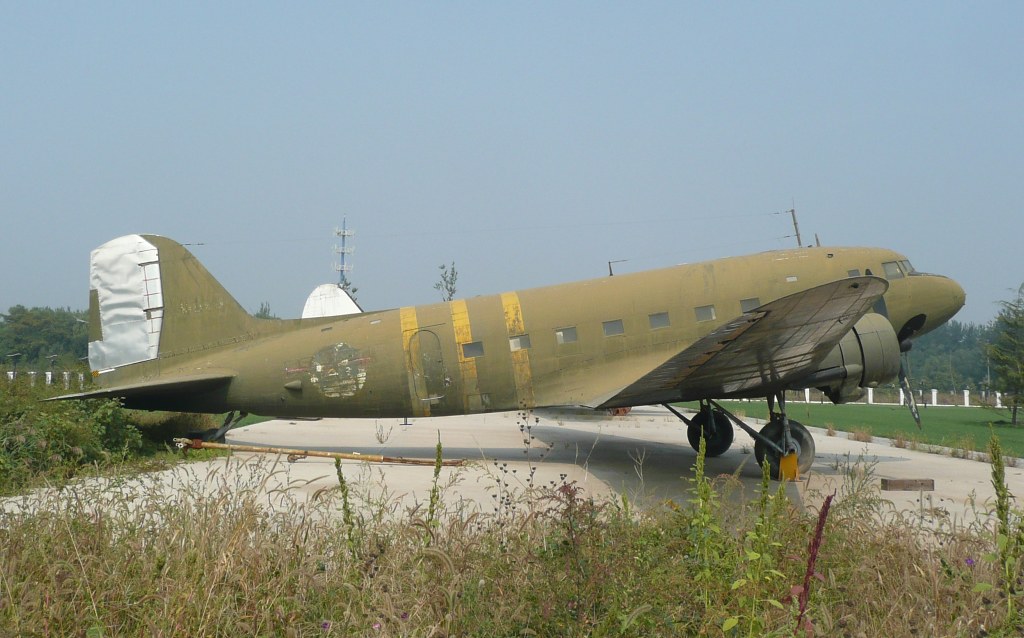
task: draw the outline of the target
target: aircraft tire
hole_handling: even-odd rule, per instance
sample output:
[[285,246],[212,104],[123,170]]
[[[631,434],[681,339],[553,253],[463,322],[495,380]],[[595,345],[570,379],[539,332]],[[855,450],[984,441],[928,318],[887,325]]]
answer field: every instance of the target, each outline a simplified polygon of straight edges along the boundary
[[[797,462],[798,470],[801,474],[808,472],[813,464],[815,456],[815,444],[812,436],[805,426],[796,421],[789,419],[791,435],[799,447]],[[780,456],[775,450],[770,448],[759,440],[755,440],[754,450],[755,458],[759,465],[763,467],[766,462],[770,465],[770,477],[775,480],[780,480]],[[772,420],[759,431],[761,435],[777,443],[781,444],[783,436],[783,425],[781,420]]]
[[734,431],[728,417],[718,409],[711,412],[713,425],[708,424],[707,412],[701,411],[691,420],[691,424],[687,428],[687,438],[694,450],[699,450],[700,441],[702,432],[706,439],[705,457],[717,457],[724,453],[730,448],[734,438]]

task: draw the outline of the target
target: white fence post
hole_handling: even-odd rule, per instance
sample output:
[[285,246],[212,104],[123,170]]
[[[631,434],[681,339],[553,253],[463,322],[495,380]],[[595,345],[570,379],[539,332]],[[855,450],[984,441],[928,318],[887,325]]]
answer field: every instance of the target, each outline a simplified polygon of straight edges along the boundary
[[933,389],[931,390],[932,396],[932,401],[931,405],[933,406],[937,406],[938,404],[938,393],[937,389]]
[[811,400],[810,396],[810,388],[805,388],[804,391],[805,399],[805,403],[809,404]]
[[1000,391],[995,393],[996,397],[996,408],[1001,408],[1003,407],[1001,401],[1001,395]]
[[901,388],[899,388],[899,405],[905,405],[906,401],[906,399],[904,391],[901,386]]
[[874,398],[873,394],[874,388],[868,387],[867,390],[867,402],[869,405],[874,403]]
[[970,391],[968,390],[963,390],[964,402],[964,406],[966,407],[970,407]]

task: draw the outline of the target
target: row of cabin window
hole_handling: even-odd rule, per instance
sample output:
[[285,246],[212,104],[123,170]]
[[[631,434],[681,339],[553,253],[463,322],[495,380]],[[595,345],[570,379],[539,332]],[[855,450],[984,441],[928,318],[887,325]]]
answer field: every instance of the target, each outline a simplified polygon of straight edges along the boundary
[[[898,279],[916,272],[908,260],[886,262],[881,265],[888,280]],[[578,340],[576,326],[558,329],[555,331],[556,343],[560,345],[572,343]],[[606,337],[621,335],[625,332],[623,321],[620,319],[603,322],[603,332]],[[693,308],[698,322],[714,321],[717,317],[714,305],[708,305]],[[649,315],[649,326],[651,330],[668,327],[670,323],[668,312],[662,312]],[[482,356],[484,352],[482,341],[462,344],[464,358],[472,358]],[[530,338],[528,334],[509,337],[510,348],[513,352],[530,348]],[[761,305],[759,298],[749,298],[740,300],[741,312],[748,313]],[[848,270],[848,276],[853,277],[860,276],[860,269]],[[786,282],[794,282],[798,278],[794,276],[788,276]],[[865,274],[872,275],[871,270],[867,269]]]
[[[561,345],[572,343],[578,340],[577,330],[575,326],[555,329],[556,344]],[[602,326],[604,337],[610,337],[625,334],[624,322],[620,319],[603,322]],[[671,325],[668,312],[660,312],[649,315],[649,330],[665,329]],[[483,343],[479,341],[462,344],[463,358],[470,358],[481,357],[484,353]],[[524,334],[515,336],[509,338],[510,351],[514,352],[531,348],[530,335]],[[711,321],[716,319],[715,305],[708,305],[694,308],[697,322]],[[741,299],[741,310],[745,313],[761,305],[759,298]]]

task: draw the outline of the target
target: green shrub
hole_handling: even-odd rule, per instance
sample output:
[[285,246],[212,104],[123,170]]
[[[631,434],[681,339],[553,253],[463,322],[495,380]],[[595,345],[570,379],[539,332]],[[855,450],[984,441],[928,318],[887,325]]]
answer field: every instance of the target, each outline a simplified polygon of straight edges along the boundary
[[9,491],[25,485],[37,478],[65,479],[75,474],[82,466],[130,458],[141,449],[142,438],[139,432],[130,422],[129,413],[113,400],[103,400],[48,402],[42,401],[54,391],[44,386],[37,388],[21,380],[5,385],[0,396],[0,490]]

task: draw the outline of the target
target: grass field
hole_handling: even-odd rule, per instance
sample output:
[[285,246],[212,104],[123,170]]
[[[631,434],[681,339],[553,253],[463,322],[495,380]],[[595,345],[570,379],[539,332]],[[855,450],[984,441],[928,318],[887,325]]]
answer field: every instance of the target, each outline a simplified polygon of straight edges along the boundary
[[[1011,427],[1009,410],[1004,409],[942,406],[938,407],[921,407],[922,429],[918,430],[906,406],[851,404],[840,405],[811,403],[790,403],[788,407],[789,417],[806,425],[824,428],[831,426],[837,430],[893,439],[900,438],[908,442],[941,446],[970,451],[984,451],[993,431],[999,436],[1005,454],[1024,458],[1024,426]],[[764,401],[724,402],[724,406],[735,414],[743,413],[750,418],[767,419],[767,407]]]

